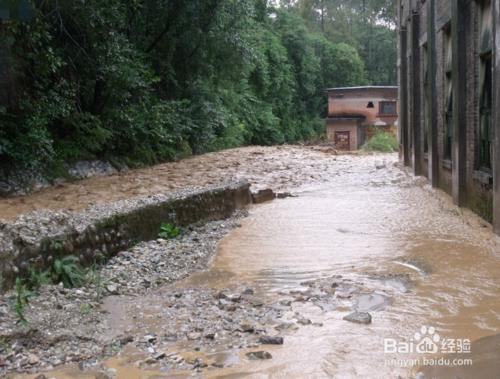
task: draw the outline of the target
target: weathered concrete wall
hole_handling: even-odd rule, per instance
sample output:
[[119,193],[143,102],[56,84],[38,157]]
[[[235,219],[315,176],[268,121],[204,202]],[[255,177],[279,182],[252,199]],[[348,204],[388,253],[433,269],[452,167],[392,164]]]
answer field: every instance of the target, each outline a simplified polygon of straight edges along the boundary
[[157,238],[162,223],[170,223],[182,226],[201,221],[215,220],[228,217],[236,210],[244,207],[251,202],[250,186],[245,180],[202,189],[191,190],[169,195],[162,194],[120,201],[110,204],[96,206],[80,212],[42,210],[21,216],[11,223],[0,223],[0,272],[6,285],[12,284],[15,278],[26,273],[29,267],[44,269],[50,267],[54,259],[69,255],[78,256],[82,264],[88,264],[108,258],[138,242]]

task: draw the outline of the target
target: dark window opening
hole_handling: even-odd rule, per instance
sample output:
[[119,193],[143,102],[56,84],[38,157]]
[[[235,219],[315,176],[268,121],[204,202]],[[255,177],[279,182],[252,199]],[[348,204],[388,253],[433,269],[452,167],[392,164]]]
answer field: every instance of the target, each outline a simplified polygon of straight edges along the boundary
[[446,40],[445,47],[445,81],[446,99],[444,113],[445,111],[444,140],[444,159],[449,160],[453,159],[452,158],[453,124],[453,89],[452,66],[452,46],[451,31],[447,29],[445,36]]
[[445,130],[445,138],[444,155],[445,159],[452,159],[452,151],[453,129],[453,99],[452,90],[450,87],[450,94],[448,100],[445,116],[445,123],[446,121]]
[[428,139],[429,137],[429,101],[428,97],[429,91],[429,83],[428,60],[428,54],[427,45],[423,45],[423,52],[422,56],[423,62],[422,61],[423,72],[423,89],[422,93],[423,115],[423,147],[424,153],[428,153],[429,149]]
[[380,114],[383,115],[396,115],[397,113],[397,109],[396,101],[384,101],[380,102]]
[[478,163],[479,169],[488,171],[491,170],[491,158],[492,156],[491,151],[492,147],[491,140],[491,124],[492,102],[492,64],[491,53],[481,59],[481,65],[484,71],[483,76],[483,81],[481,89],[480,108],[480,118],[478,138]]
[[367,106],[367,108],[374,108],[374,103],[373,102],[369,102]]

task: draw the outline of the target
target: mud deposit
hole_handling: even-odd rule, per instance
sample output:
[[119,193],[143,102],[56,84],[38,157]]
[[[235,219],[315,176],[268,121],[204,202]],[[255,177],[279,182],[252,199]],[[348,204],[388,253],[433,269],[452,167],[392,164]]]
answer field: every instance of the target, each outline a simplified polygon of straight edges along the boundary
[[21,214],[41,208],[79,210],[95,205],[141,196],[170,193],[190,187],[202,187],[220,183],[227,180],[246,178],[253,186],[253,191],[270,187],[277,191],[286,191],[308,182],[326,181],[337,172],[334,164],[337,158],[335,150],[328,146],[317,147],[279,146],[277,147],[245,147],[196,156],[176,162],[162,164],[147,168],[127,171],[107,176],[94,177],[70,183],[61,183],[53,187],[46,188],[29,196],[24,196],[0,199],[0,219],[11,220]]
[[[102,327],[102,335],[113,336],[105,351],[77,360],[79,364],[57,366],[44,374],[48,378],[241,378],[465,378],[498,378],[498,333],[500,326],[500,250],[497,239],[485,223],[471,213],[454,207],[448,197],[432,190],[420,179],[414,179],[399,168],[394,155],[333,157],[327,154],[307,149],[301,154],[286,148],[258,159],[283,166],[283,173],[264,173],[259,183],[277,190],[293,191],[297,196],[253,206],[246,218],[240,220],[218,244],[216,255],[207,269],[173,283],[161,283],[141,291],[116,289],[119,296],[106,296],[96,327]],[[422,365],[422,358],[442,358],[441,340],[470,340],[473,366],[429,367]],[[428,337],[439,342],[439,353],[384,352],[384,338],[408,343],[417,339]],[[15,376],[19,378],[35,378],[42,365],[30,363],[29,347],[21,345],[17,351],[8,346],[4,349],[14,355],[2,358],[16,363],[18,353],[26,358],[20,370],[34,373]],[[287,171],[282,154],[301,157],[304,166]],[[127,288],[127,280],[123,279],[118,288]],[[158,254],[158,266],[164,260]]]

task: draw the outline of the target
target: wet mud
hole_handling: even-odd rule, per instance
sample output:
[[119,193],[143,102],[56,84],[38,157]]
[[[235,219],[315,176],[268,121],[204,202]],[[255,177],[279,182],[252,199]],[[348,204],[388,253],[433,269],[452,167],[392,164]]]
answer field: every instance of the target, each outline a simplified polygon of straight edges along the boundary
[[27,196],[0,198],[0,219],[11,220],[21,214],[42,208],[80,210],[96,204],[106,203],[135,197],[174,192],[190,187],[201,187],[218,184],[229,179],[246,179],[253,185],[252,190],[272,188],[277,192],[286,191],[308,182],[326,181],[336,171],[334,167],[337,152],[328,146],[285,146],[272,147],[244,147],[195,156],[176,162],[167,163],[145,168],[125,171],[106,176],[99,176],[73,182],[60,183]]

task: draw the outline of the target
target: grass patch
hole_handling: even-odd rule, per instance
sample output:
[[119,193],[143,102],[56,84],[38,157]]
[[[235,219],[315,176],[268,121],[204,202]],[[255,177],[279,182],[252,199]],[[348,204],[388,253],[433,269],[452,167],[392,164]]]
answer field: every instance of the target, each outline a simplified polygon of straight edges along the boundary
[[366,151],[390,152],[394,152],[398,150],[398,142],[396,138],[392,133],[386,132],[378,128],[377,128],[374,135],[363,145],[362,149]]
[[160,239],[161,238],[168,239],[172,239],[177,237],[180,233],[181,232],[179,228],[169,223],[163,223],[161,226],[159,234]]

